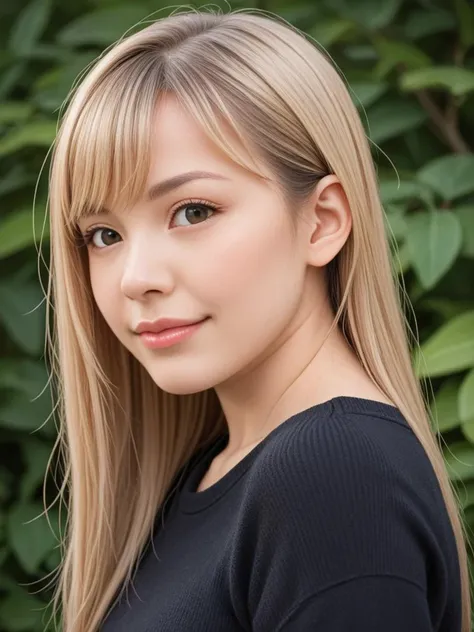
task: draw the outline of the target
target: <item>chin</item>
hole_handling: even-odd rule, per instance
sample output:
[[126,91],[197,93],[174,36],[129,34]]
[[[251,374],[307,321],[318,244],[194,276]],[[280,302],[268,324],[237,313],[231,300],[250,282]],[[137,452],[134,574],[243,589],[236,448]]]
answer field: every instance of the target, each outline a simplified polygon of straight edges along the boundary
[[214,380],[209,380],[203,375],[202,371],[196,370],[193,375],[190,371],[184,376],[182,370],[177,372],[173,377],[173,371],[169,371],[165,374],[161,371],[155,371],[147,369],[152,379],[159,388],[165,392],[175,395],[190,395],[207,390],[215,386]]
[[143,364],[150,377],[161,390],[174,395],[189,395],[215,388],[230,379],[235,373],[235,366],[231,363],[225,363],[222,358],[211,356],[207,357],[203,354],[197,354],[180,357],[178,356],[166,358],[156,358]]
[[170,384],[164,385],[156,381],[155,382],[157,385],[163,391],[170,394],[177,395],[189,395],[197,393],[206,390],[211,387],[203,387],[195,386],[193,387],[188,384],[183,383],[179,384]]

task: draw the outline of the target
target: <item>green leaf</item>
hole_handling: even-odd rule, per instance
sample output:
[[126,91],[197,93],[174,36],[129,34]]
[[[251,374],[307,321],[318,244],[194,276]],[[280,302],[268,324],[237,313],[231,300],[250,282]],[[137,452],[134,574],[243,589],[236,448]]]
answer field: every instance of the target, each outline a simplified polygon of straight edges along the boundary
[[43,295],[39,283],[25,282],[20,284],[14,276],[0,281],[0,321],[12,339],[27,353],[37,356],[43,347],[44,341],[44,330],[45,324]]
[[23,76],[26,68],[26,62],[23,60],[18,60],[17,62],[10,65],[6,71],[0,77],[0,100],[5,99],[19,82]]
[[26,572],[33,574],[37,572],[41,563],[50,553],[57,542],[56,537],[49,526],[45,516],[38,517],[45,509],[39,504],[18,504],[9,512],[7,520],[7,527],[8,539],[12,550]]
[[33,88],[33,93],[31,99],[35,105],[47,111],[48,113],[61,107],[64,101],[68,96],[72,87],[78,83],[86,72],[90,69],[96,59],[96,54],[90,51],[82,53],[76,52],[72,58],[65,58],[61,67],[50,70],[39,77],[35,82]]
[[21,478],[20,487],[20,499],[27,502],[39,486],[42,485],[51,453],[51,448],[39,440],[32,437],[22,442],[23,459],[26,466],[26,470]]
[[48,374],[45,364],[41,361],[24,358],[10,358],[4,357],[0,359],[0,388],[17,390],[29,397],[34,398],[47,386],[48,380]]
[[434,66],[427,68],[423,68],[406,72],[400,77],[400,86],[403,91],[414,91],[422,89],[437,88],[442,88],[447,90],[456,96],[462,96],[470,92],[474,91],[474,72],[466,69],[454,66]]
[[33,0],[21,12],[11,32],[9,43],[9,49],[18,55],[30,54],[36,44],[42,35],[50,17],[52,5],[51,0]]
[[388,222],[390,231],[398,242],[402,240],[406,236],[407,228],[407,224],[405,216],[405,208],[401,205],[390,204],[385,207],[386,212],[384,216],[385,221]]
[[474,443],[474,420],[469,421],[471,422],[466,422],[462,423],[461,428],[462,432],[466,439],[470,441],[472,443]]
[[[0,503],[4,508],[16,491],[16,476],[11,469],[7,469],[6,463],[0,469]],[[5,526],[5,515],[2,509],[0,513],[0,539],[3,543],[5,540],[4,528]]]
[[459,32],[461,43],[466,51],[474,42],[474,8],[465,0],[454,0],[454,5],[455,7],[459,25]]
[[445,375],[454,372],[474,367],[474,310],[458,315],[443,325],[425,342],[421,346],[421,356],[419,350],[415,350],[414,366],[418,377]]
[[62,63],[67,55],[71,53],[66,47],[62,47],[57,45],[41,43],[37,43],[32,51],[30,56],[37,60],[44,60],[48,62],[55,62]]
[[52,571],[56,569],[60,565],[62,560],[61,553],[59,548],[54,548],[46,559],[44,563],[48,571]]
[[396,15],[401,4],[401,0],[385,0],[382,2],[379,0],[358,0],[356,3],[351,0],[326,0],[326,4],[331,10],[335,10],[343,16],[348,18],[360,24],[364,29],[375,30],[380,29],[390,24]]
[[15,592],[15,591],[19,590],[19,587],[16,581],[15,581],[10,577],[1,572],[0,573],[0,589],[11,592]]
[[455,378],[451,378],[445,381],[435,396],[435,399],[430,403],[431,413],[433,418],[435,431],[441,433],[451,430],[459,426],[461,422],[459,417],[458,406],[459,380]]
[[462,251],[461,249],[462,254],[468,257],[474,258],[474,205],[465,205],[453,209],[461,224],[463,236]]
[[33,112],[32,104],[18,101],[7,101],[0,104],[0,124],[24,122]]
[[[27,172],[24,164],[17,163],[5,174],[4,178],[0,178],[0,196],[5,195],[35,181],[37,179],[33,175]],[[1,231],[0,233],[0,241],[1,239]]]
[[369,136],[372,141],[376,143],[381,143],[400,135],[409,130],[418,127],[424,123],[427,117],[423,109],[417,103],[391,98],[388,100],[379,101],[369,109],[367,113],[369,129]]
[[391,257],[391,261],[392,267],[395,271],[397,275],[402,275],[406,274],[410,267],[411,263],[408,251],[405,242],[404,242],[394,250]]
[[373,62],[377,60],[377,52],[372,45],[358,44],[353,44],[351,45],[346,45],[344,48],[344,53],[347,58],[357,63],[364,62]]
[[444,199],[450,201],[474,191],[474,156],[470,154],[451,154],[434,159],[423,167],[417,174],[417,179],[437,193]]
[[474,423],[474,368],[466,375],[461,384],[459,392],[459,414],[461,421]]
[[106,46],[114,42],[125,34],[129,35],[144,27],[136,24],[150,13],[148,8],[144,5],[134,3],[115,6],[85,14],[70,23],[60,31],[57,37],[58,42],[67,46],[75,46],[87,44],[95,44],[101,46]]
[[46,241],[49,236],[49,222],[45,222],[46,208],[35,208],[34,217],[32,210],[26,209],[9,213],[3,220],[0,220],[0,259],[11,255],[35,243],[39,245],[41,240]]
[[426,9],[415,9],[409,16],[404,27],[404,32],[409,39],[416,39],[437,33],[448,31],[455,27],[455,20],[452,14],[441,9],[437,9],[433,5],[428,12]]
[[419,199],[421,187],[419,183],[413,181],[403,180],[395,180],[397,179],[389,180],[381,180],[379,187],[381,198],[383,204],[394,203],[407,200]]
[[456,215],[447,211],[422,211],[407,216],[408,229],[406,235],[407,243],[414,269],[422,286],[426,289],[434,287],[439,280],[450,268],[459,253],[462,242],[462,232],[461,225]]
[[445,461],[451,480],[455,481],[460,480],[466,480],[474,477],[474,447],[465,441],[461,442],[459,441],[451,444],[447,449],[443,450]]
[[47,389],[41,396],[36,399],[29,400],[25,395],[17,392],[13,392],[8,395],[3,397],[5,401],[0,407],[0,426],[18,431],[37,431],[45,422],[49,421],[52,409],[50,393]]
[[464,509],[474,504],[474,481],[468,481],[467,483],[459,485],[458,491],[460,503],[462,508]]
[[10,592],[7,596],[0,601],[0,619],[1,629],[10,632],[29,632],[42,629],[43,615],[46,604],[35,597],[19,586],[15,586],[15,589]]
[[326,48],[339,41],[343,40],[347,34],[353,32],[355,27],[354,23],[349,20],[335,17],[320,20],[319,19],[315,25],[308,29],[307,33],[316,40],[316,42]]
[[405,69],[416,69],[431,66],[431,60],[423,51],[415,46],[405,42],[390,40],[377,35],[374,39],[374,45],[378,53],[380,60],[374,72],[377,78],[382,79],[396,67],[401,66]]
[[[305,3],[303,4],[291,4],[280,5],[279,14],[285,20],[298,28],[305,27],[314,20],[315,12],[314,8],[311,4]],[[246,6],[246,0],[237,0],[237,5]],[[197,0],[197,4],[202,6],[205,4],[206,0]],[[107,0],[102,0],[103,5],[107,4]],[[156,9],[155,4],[152,9]],[[195,2],[193,6],[197,6]],[[113,3],[116,0],[112,0]]]
[[351,82],[350,89],[353,100],[357,107],[368,107],[387,91],[388,85],[382,82],[372,83],[374,82]]
[[56,135],[56,123],[52,121],[33,121],[25,125],[11,130],[8,134],[4,136],[0,142],[0,157],[30,146],[49,147],[53,141]]
[[430,297],[424,297],[420,304],[424,309],[433,310],[443,318],[443,320],[449,320],[461,314],[474,308],[474,300],[468,300],[463,301],[457,300],[452,300],[448,298],[439,298],[432,296]]

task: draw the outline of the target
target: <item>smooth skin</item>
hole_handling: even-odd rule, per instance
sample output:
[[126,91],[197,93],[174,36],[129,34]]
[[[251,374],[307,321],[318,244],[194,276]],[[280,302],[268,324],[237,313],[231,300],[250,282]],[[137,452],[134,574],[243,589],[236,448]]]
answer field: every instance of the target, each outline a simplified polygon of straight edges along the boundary
[[[160,388],[173,394],[189,394],[214,388],[222,406],[229,429],[229,444],[217,455],[199,486],[200,492],[225,474],[274,428],[299,411],[341,395],[371,399],[391,404],[368,377],[337,326],[320,349],[321,343],[334,318],[324,281],[324,267],[343,247],[351,231],[351,214],[347,199],[337,177],[330,174],[319,181],[309,202],[300,210],[296,238],[291,230],[288,212],[275,186],[231,162],[169,94],[158,105],[153,133],[154,150],[147,188],[176,175],[195,170],[214,172],[226,179],[195,179],[151,201],[145,198],[132,209],[81,219],[80,231],[95,229],[88,247],[91,286],[97,306],[114,334],[143,365]],[[133,330],[141,320],[155,320],[163,316],[195,320],[211,316],[190,338],[165,349],[148,349]],[[275,406],[276,401],[298,374],[302,373]],[[202,207],[202,203],[217,206],[218,210]],[[186,201],[188,205],[175,214],[176,209]]]

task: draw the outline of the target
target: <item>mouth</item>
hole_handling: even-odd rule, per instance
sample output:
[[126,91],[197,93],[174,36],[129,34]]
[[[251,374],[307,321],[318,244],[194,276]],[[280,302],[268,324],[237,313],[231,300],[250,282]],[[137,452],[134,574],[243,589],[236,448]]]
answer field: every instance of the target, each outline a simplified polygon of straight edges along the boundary
[[201,321],[190,325],[175,327],[163,330],[160,333],[144,332],[139,335],[140,339],[148,349],[166,348],[189,339],[194,333],[198,331],[205,322],[211,318],[209,316]]

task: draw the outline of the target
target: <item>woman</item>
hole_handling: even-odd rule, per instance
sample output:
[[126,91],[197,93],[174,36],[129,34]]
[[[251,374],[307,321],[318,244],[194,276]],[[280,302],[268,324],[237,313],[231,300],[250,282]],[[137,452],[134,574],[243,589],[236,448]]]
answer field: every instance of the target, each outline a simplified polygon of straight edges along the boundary
[[456,502],[412,367],[403,317],[392,272],[375,172],[363,127],[342,79],[323,53],[300,32],[277,18],[246,10],[221,14],[188,11],[161,19],[115,45],[102,57],[77,89],[62,120],[54,150],[50,184],[51,240],[55,327],[51,349],[60,389],[63,427],[60,439],[68,465],[70,520],[57,603],[61,598],[65,632],[226,631],[278,632],[356,630],[468,632],[470,619],[469,585],[463,529]]

